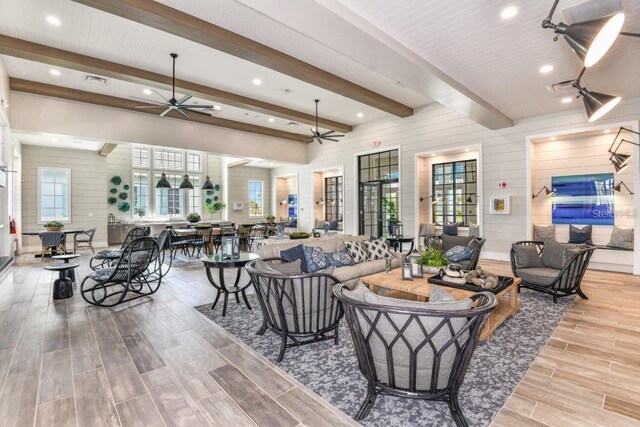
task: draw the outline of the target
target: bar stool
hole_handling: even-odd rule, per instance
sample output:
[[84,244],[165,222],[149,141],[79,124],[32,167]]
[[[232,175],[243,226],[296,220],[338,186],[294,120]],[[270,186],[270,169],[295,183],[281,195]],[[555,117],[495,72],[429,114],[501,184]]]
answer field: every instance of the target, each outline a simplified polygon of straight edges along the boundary
[[[82,255],[78,254],[66,254],[64,255],[55,255],[51,256],[51,259],[56,260],[63,260],[65,264],[69,264],[70,260],[73,259],[78,258]],[[71,270],[66,271],[66,277],[75,283],[76,281],[75,274],[75,270],[73,269],[69,269]]]
[[68,277],[68,271],[79,267],[79,264],[74,264],[64,263],[66,264],[50,265],[45,265],[44,269],[51,271],[59,271],[59,278],[54,281],[53,299],[62,299],[69,298],[73,296],[72,282]]

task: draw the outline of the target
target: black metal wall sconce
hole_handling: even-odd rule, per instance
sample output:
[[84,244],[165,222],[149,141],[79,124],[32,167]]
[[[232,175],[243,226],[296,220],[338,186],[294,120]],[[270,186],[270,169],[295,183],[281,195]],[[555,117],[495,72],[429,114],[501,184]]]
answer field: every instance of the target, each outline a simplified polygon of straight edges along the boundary
[[442,198],[441,194],[439,193],[435,194],[437,195],[431,195],[424,197],[420,197],[420,202],[422,202],[425,200],[429,199],[433,199],[432,204],[435,204],[439,202]]
[[629,195],[634,195],[634,191],[633,193],[626,185],[623,181],[620,181],[619,183],[613,186],[613,191],[617,193],[621,193],[622,188],[626,189]]
[[622,154],[617,152],[621,146],[625,142],[636,146],[640,146],[640,144],[622,138],[616,146],[616,142],[620,136],[623,131],[630,132],[637,135],[640,135],[640,133],[624,127],[620,127],[608,151],[611,155],[609,159],[614,167],[616,173],[619,173],[628,167],[630,161],[633,155],[627,154]]
[[468,193],[466,200],[465,198],[466,203],[472,203],[473,199],[472,198],[473,195],[476,195],[477,197],[477,193]]
[[556,193],[555,191],[551,189],[546,186],[543,186],[542,189],[535,194],[532,195],[532,199],[534,199],[538,197],[543,191],[545,192],[545,196],[550,197],[555,195]]
[[316,201],[316,205],[324,205],[325,203],[324,199],[322,198],[320,198],[320,199]]
[[283,205],[287,205],[288,203],[287,199],[285,198],[284,197],[280,203],[281,207]]

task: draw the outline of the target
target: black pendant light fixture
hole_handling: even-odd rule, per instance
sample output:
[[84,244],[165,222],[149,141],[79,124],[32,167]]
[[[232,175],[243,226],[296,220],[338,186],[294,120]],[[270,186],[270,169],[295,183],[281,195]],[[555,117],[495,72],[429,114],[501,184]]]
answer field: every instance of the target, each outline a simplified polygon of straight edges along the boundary
[[207,175],[205,180],[201,188],[203,190],[214,190],[214,186],[211,181],[209,176]]
[[188,174],[184,174],[183,179],[179,187],[181,189],[194,189],[194,187],[192,183],[189,179],[189,175]]
[[622,133],[623,132],[629,132],[640,136],[640,132],[635,131],[624,127],[620,127],[608,151],[611,155],[609,159],[614,167],[616,174],[621,172],[628,167],[632,156],[627,154],[617,153],[623,143],[628,143],[633,145],[640,146],[640,145],[632,141],[627,140],[623,138],[616,144],[616,142]]
[[164,189],[172,188],[171,184],[170,183],[166,177],[166,175],[164,171],[164,150],[162,150],[161,160],[162,162],[163,167],[163,171],[160,178],[156,184],[156,188]]

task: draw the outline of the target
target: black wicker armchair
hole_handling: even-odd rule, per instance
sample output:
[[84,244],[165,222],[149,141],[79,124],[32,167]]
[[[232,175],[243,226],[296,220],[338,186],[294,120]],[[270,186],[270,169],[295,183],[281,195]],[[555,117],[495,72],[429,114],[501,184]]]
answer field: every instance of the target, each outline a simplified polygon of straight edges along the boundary
[[[495,296],[487,292],[478,293],[471,297],[472,301],[462,309],[436,309],[426,304],[413,302],[413,306],[372,304],[356,296],[357,292],[347,292],[344,283],[334,287],[334,293],[343,305],[358,359],[359,369],[368,382],[366,397],[355,417],[358,421],[364,419],[370,412],[378,395],[385,394],[400,397],[447,402],[456,426],[468,426],[458,403],[458,394],[484,324],[498,302]],[[424,309],[415,304],[425,304]]]
[[83,280],[80,287],[82,297],[90,304],[98,306],[111,307],[127,301],[150,295],[156,292],[160,285],[163,274],[160,249],[156,240],[150,237],[144,237],[136,240],[127,246],[115,266],[98,269]]
[[[569,256],[561,255],[566,259],[561,269],[550,268],[546,267],[542,268],[523,268],[518,265],[515,254],[515,249],[512,247],[510,254],[511,266],[514,277],[521,277],[521,282],[518,287],[518,291],[522,287],[549,294],[553,296],[553,302],[557,304],[557,298],[576,294],[585,299],[589,298],[581,291],[581,283],[588,266],[591,256],[596,248],[592,246],[587,246],[586,248],[576,249]],[[514,243],[514,246],[521,246],[525,247],[534,246],[541,258],[544,250],[544,242],[540,241],[521,241]]]
[[[333,339],[338,344],[338,325],[344,314],[341,304],[332,294],[333,286],[339,282],[333,275],[321,273],[310,273],[291,275],[282,274],[274,270],[270,271],[256,269],[256,261],[247,264],[246,268],[254,285],[263,316],[263,324],[257,334],[262,335],[268,329],[281,336],[281,345],[277,362],[281,361],[287,348]],[[263,262],[283,262],[282,258],[267,258]]]
[[137,239],[147,236],[147,231],[141,227],[133,227],[128,233],[119,249],[104,249],[95,254],[91,259],[89,264],[91,269],[95,271],[102,268],[107,267],[116,262],[120,258],[127,246]]

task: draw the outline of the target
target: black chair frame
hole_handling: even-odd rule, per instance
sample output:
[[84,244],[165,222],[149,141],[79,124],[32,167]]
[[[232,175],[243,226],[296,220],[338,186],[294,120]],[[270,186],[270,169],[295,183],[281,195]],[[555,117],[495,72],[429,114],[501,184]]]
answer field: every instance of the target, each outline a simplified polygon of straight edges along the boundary
[[[457,426],[468,426],[458,402],[458,394],[477,344],[482,329],[488,317],[498,305],[497,296],[487,292],[478,293],[472,296],[474,307],[466,310],[441,310],[394,307],[361,302],[345,296],[343,292],[346,286],[340,283],[334,289],[334,293],[343,305],[357,356],[360,371],[367,380],[367,393],[365,399],[355,417],[357,421],[364,419],[370,412],[378,395],[383,394],[399,397],[433,401],[442,401],[447,403]],[[420,350],[429,346],[435,352],[430,386],[427,390],[419,389],[417,385],[418,366],[417,361]],[[396,387],[396,375],[393,363],[395,347],[398,343],[409,349],[409,388]],[[388,378],[378,378],[371,349],[370,342],[375,335],[382,343],[386,349]],[[442,354],[452,346],[456,347],[456,354],[446,387],[438,387]],[[404,334],[411,324],[418,325],[425,337],[419,344],[412,348]],[[392,341],[386,340],[377,328],[381,319],[386,319],[397,334]],[[436,351],[432,338],[443,329],[451,331],[452,337]],[[422,322],[422,318],[437,318],[441,320],[437,327],[429,332]],[[409,316],[402,325],[396,325],[389,315]],[[466,323],[455,332],[452,321],[465,319]],[[466,334],[469,334],[461,345],[459,341]]]
[[[338,344],[338,328],[340,320],[344,314],[341,304],[333,295],[331,291],[322,291],[328,287],[332,287],[340,281],[332,275],[321,273],[311,273],[296,275],[288,275],[271,273],[256,269],[254,260],[246,266],[254,286],[263,315],[263,323],[257,334],[262,336],[268,329],[281,337],[281,344],[277,362],[283,360],[286,349],[299,346],[333,339]],[[285,262],[280,258],[266,258],[264,262]],[[293,313],[285,313],[284,302],[292,309]],[[315,313],[307,309],[307,301],[310,308],[316,308]],[[288,314],[293,321],[286,319]]]
[[[117,262],[118,258],[105,257],[99,252],[91,258],[89,265],[91,269],[95,271],[104,267],[113,265]],[[122,254],[126,250],[127,246],[137,239],[144,237],[148,235],[147,230],[142,227],[133,227],[127,234],[122,244],[120,250]]]
[[[522,287],[549,294],[553,296],[553,302],[557,303],[558,298],[575,294],[579,295],[583,299],[588,300],[588,298],[581,289],[581,283],[588,266],[591,257],[596,248],[591,245],[573,255],[559,272],[556,278],[547,286],[543,286],[523,281],[518,286],[518,293]],[[535,245],[540,257],[544,249],[544,242],[540,241],[517,241],[514,245],[525,246],[530,246]],[[515,277],[519,277],[516,272],[515,252],[512,247],[510,254],[510,258],[512,271]]]

